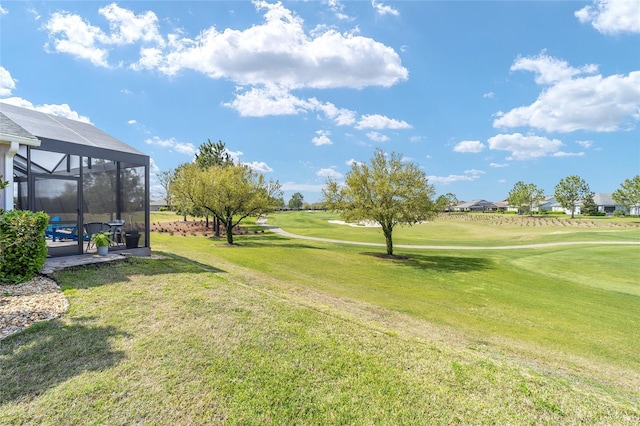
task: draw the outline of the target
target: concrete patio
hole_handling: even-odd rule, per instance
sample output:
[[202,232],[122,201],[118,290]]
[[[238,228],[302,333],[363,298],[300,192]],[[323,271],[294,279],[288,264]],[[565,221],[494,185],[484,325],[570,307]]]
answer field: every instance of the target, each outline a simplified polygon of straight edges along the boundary
[[124,260],[131,256],[135,256],[148,257],[149,253],[148,248],[142,248],[140,249],[133,249],[113,251],[109,252],[106,256],[101,256],[94,253],[88,253],[80,255],[52,257],[46,259],[45,265],[42,270],[42,275],[50,275],[57,271],[72,267],[110,262],[115,262]]

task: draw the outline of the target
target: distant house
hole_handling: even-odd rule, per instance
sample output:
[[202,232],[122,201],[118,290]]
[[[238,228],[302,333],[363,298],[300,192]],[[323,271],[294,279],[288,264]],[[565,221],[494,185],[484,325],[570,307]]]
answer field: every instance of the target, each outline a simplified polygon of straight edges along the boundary
[[617,205],[613,200],[611,193],[594,193],[593,199],[596,205],[599,212],[603,212],[608,215],[612,214],[616,210],[626,210],[624,206]]
[[549,211],[553,211],[553,206],[555,205],[559,205],[555,197],[556,196],[545,196],[543,200],[539,203],[537,207],[534,208],[534,211],[540,211],[538,212]]
[[472,200],[474,201],[460,203],[453,207],[453,211],[464,212],[493,212],[497,211],[497,207],[495,203],[489,201],[483,200]]
[[149,202],[150,211],[158,211],[162,210],[167,207],[168,207],[166,201],[164,200],[153,200]]
[[[550,204],[551,210],[553,212],[562,212],[569,215],[571,214],[571,209],[566,209],[562,207],[560,203],[556,201],[556,202]],[[579,202],[576,206],[574,212],[575,215],[580,215],[581,213],[581,202]]]
[[495,203],[494,203],[496,207],[496,210],[501,212],[510,211],[512,210],[517,211],[517,208],[511,207],[509,204],[508,199],[504,199]]

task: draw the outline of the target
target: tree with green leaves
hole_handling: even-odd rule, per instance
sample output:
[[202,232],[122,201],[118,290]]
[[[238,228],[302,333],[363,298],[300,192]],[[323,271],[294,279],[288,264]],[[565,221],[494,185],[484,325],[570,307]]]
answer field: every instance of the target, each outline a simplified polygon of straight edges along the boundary
[[626,179],[620,186],[620,188],[613,192],[612,197],[614,201],[620,205],[624,206],[628,209],[634,207],[639,217],[640,215],[640,175],[637,175],[630,179]]
[[224,142],[220,141],[213,143],[208,138],[207,142],[200,145],[198,152],[195,157],[195,162],[202,168],[208,168],[214,166],[224,166],[235,165],[228,151]]
[[510,206],[517,206],[519,210],[524,209],[532,216],[534,207],[537,207],[544,198],[544,191],[532,183],[525,183],[522,181],[518,181],[509,193],[508,198],[508,202]]
[[594,197],[594,192],[589,192],[582,201],[581,212],[582,215],[593,216],[598,216],[598,208],[595,202]]
[[172,206],[170,192],[169,188],[173,179],[175,172],[174,170],[169,170],[167,171],[162,171],[157,174],[158,180],[165,192],[165,199],[166,205],[170,211]]
[[[200,145],[198,152],[195,157],[195,161],[203,170],[211,167],[221,167],[234,166],[235,164],[228,151],[224,142],[220,140],[215,143],[208,139],[207,142]],[[214,216],[213,224],[214,230],[214,235],[219,238],[220,234],[219,219]],[[206,227],[209,228],[209,218],[208,214],[203,214],[206,218]]]
[[280,185],[277,181],[266,181],[263,175],[256,172],[244,165],[231,165],[224,167],[215,166],[206,168],[202,168],[196,163],[182,165],[171,186],[172,196],[181,203],[192,208],[199,208],[208,212],[225,226],[228,244],[233,244],[233,228],[246,218],[250,216],[259,216],[276,209],[281,196]]
[[303,203],[304,198],[302,194],[299,192],[295,192],[292,196],[288,203],[289,208],[292,209],[298,210],[302,208],[304,201]]
[[564,209],[569,209],[571,212],[571,218],[575,218],[575,211],[580,201],[584,200],[591,192],[589,187],[585,180],[576,175],[572,175],[563,179],[556,185],[554,194],[556,199]]
[[354,162],[346,176],[343,186],[330,178],[322,192],[324,205],[330,210],[339,212],[345,221],[374,221],[381,225],[386,242],[386,251],[389,256],[393,255],[393,242],[392,237],[393,229],[399,224],[411,225],[433,218],[436,213],[435,203],[432,199],[435,193],[433,186],[429,184],[426,175],[415,163],[405,162],[400,154],[392,153],[388,155],[378,148],[369,164]]
[[455,194],[451,193],[446,193],[448,194],[440,195],[436,200],[436,210],[439,212],[450,211],[450,208],[458,203],[458,200]]

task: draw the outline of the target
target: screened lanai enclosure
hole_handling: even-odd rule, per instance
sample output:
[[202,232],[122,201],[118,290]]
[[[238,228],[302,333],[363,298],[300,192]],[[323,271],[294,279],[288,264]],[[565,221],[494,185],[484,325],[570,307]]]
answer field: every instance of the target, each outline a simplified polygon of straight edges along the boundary
[[[11,139],[13,133],[18,133],[17,143],[8,155],[13,156],[13,175],[10,181],[14,209],[45,211],[51,218],[45,235],[50,256],[57,256],[90,252],[95,249],[91,243],[91,234],[99,230],[110,232],[112,239],[111,250],[136,250],[149,253],[149,157],[87,123],[68,119],[6,104],[0,103],[0,115],[3,121],[2,140]],[[27,132],[26,137],[36,138],[41,143],[19,143],[25,136],[19,132]]]

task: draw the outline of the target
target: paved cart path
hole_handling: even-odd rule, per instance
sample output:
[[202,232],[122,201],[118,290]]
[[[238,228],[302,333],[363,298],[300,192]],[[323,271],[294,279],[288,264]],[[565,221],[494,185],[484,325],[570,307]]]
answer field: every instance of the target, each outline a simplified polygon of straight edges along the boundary
[[[499,250],[530,249],[556,246],[579,245],[640,245],[640,241],[576,241],[574,242],[564,242],[544,243],[500,246],[454,246],[432,245],[412,245],[394,244],[394,248],[421,249],[461,250]],[[333,243],[357,245],[382,247],[386,247],[386,244],[380,243],[349,241],[299,235],[288,232],[278,227],[266,224],[266,218],[259,218],[256,223],[268,229],[277,234],[293,238]]]

